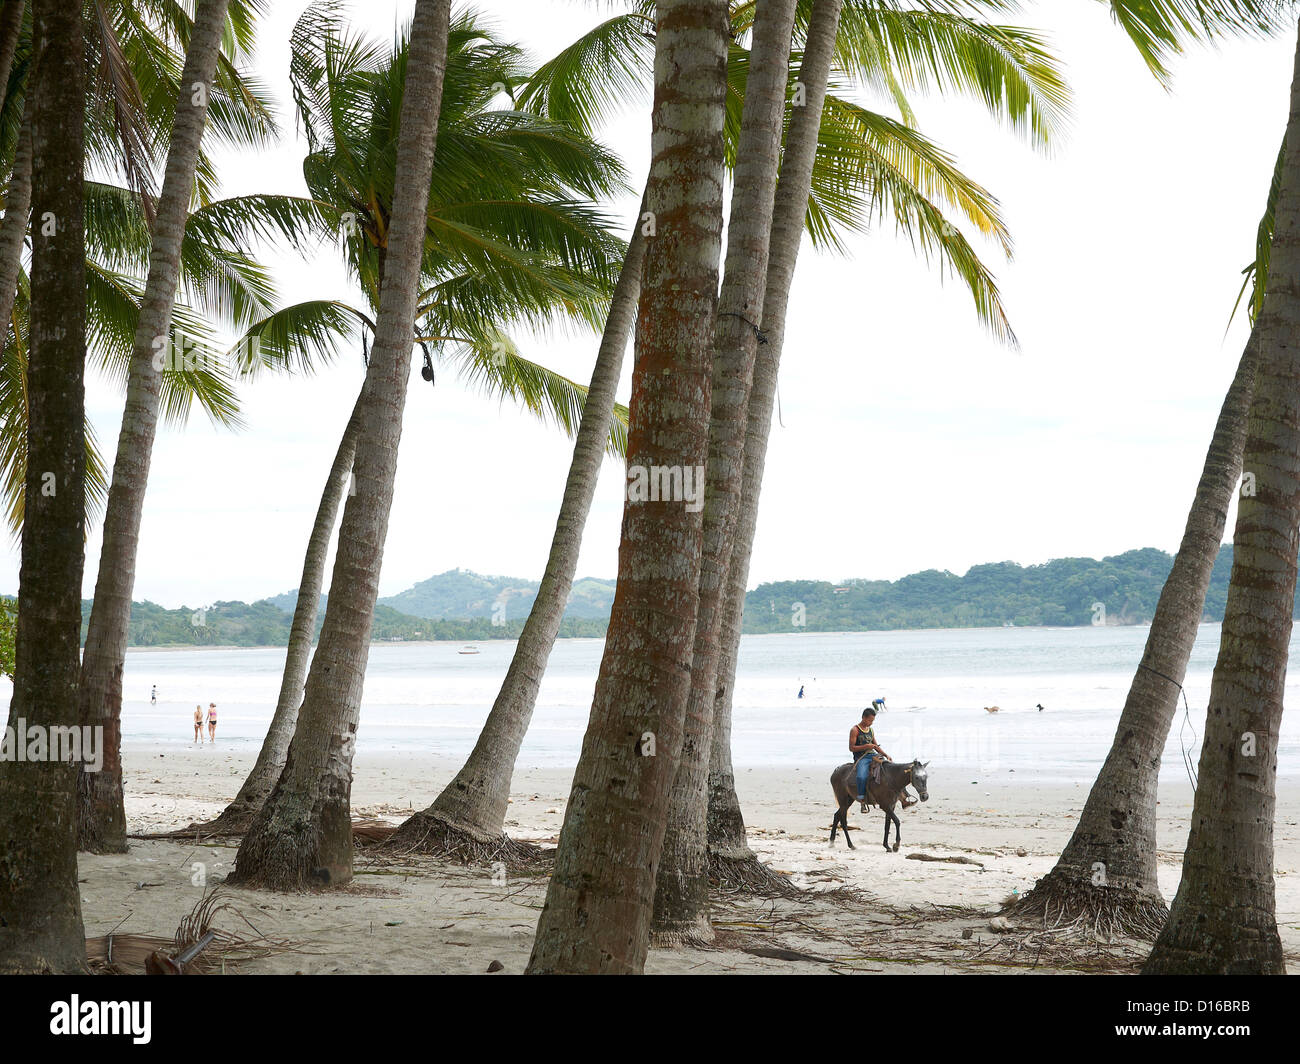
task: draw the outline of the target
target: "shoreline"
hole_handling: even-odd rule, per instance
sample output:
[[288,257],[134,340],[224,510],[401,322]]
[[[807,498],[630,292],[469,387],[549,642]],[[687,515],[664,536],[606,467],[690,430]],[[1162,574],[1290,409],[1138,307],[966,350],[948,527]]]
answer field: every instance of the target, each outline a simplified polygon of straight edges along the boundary
[[[1150,621],[1132,624],[1082,625],[1045,625],[895,628],[885,629],[815,630],[807,629],[777,632],[742,633],[742,637],[755,639],[772,637],[842,635],[879,635],[912,633],[975,632],[988,632],[1009,630],[1041,632],[1080,631],[1098,627],[1110,629],[1142,629],[1150,627]],[[238,644],[161,644],[156,646],[146,645],[130,645],[126,650],[141,652],[222,651],[251,650],[287,650],[287,644],[242,645]],[[370,648],[399,646],[430,647],[450,645],[473,645],[517,642],[519,637],[490,637],[474,640],[389,640],[371,641]],[[602,642],[605,636],[556,636],[556,642]],[[1219,626],[1221,621],[1201,621],[1199,627]]]
[[[719,941],[709,948],[652,949],[648,973],[825,973],[857,970],[868,941],[873,971],[897,975],[989,972],[979,959],[998,943],[987,922],[1012,892],[1023,893],[1051,868],[1077,822],[1089,788],[1081,785],[1016,786],[991,780],[976,791],[964,780],[931,777],[930,800],[903,813],[900,852],[884,852],[880,811],[848,812],[855,849],[828,844],[832,805],[827,766],[740,768],[735,778],[752,848],[762,861],[802,889],[798,898],[779,900],[716,895],[712,914]],[[496,961],[508,972],[523,971],[547,885],[544,868],[464,866],[426,858],[373,854],[357,849],[354,881],[340,890],[294,894],[228,888],[222,892],[234,907],[229,929],[247,931],[238,916],[249,917],[259,932],[293,947],[238,963],[243,973],[363,974],[484,973]],[[237,841],[133,840],[127,855],[78,855],[86,934],[171,935],[178,923],[233,867]],[[218,814],[239,786],[257,751],[208,747],[179,750],[141,742],[123,750],[128,826],[133,833],[176,829]],[[429,804],[460,767],[457,761],[420,752],[358,752],[352,789],[352,815],[397,822]],[[546,846],[557,844],[574,769],[520,765],[515,772],[505,824],[507,835]],[[1278,925],[1292,973],[1300,969],[1300,778],[1279,778],[1274,859]],[[1157,847],[1159,886],[1169,901],[1177,888],[1192,806],[1192,789],[1184,782],[1161,786]],[[1080,970],[1063,952],[1052,961],[1019,964],[1013,954],[995,970],[1052,973]],[[1139,957],[1130,943],[1112,948],[1116,971],[1133,972]],[[818,891],[840,885],[864,892],[849,902],[818,898]],[[803,955],[774,958],[775,944]],[[883,930],[885,939],[861,937]]]

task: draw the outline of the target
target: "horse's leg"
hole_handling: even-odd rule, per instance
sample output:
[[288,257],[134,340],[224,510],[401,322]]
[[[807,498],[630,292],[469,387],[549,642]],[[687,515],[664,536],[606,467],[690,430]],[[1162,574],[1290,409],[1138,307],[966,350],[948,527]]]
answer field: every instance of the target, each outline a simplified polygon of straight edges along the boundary
[[[841,806],[840,813],[840,818],[846,842],[850,850],[855,848],[851,841],[849,830],[847,822],[846,811],[849,805]],[[848,803],[851,805],[852,801]]]
[[838,808],[833,815],[831,832],[830,837],[830,844],[833,848],[838,829],[840,816]]
[[898,852],[901,841],[901,823],[895,812],[891,809],[888,814],[893,820],[895,827],[895,841],[892,850]]
[[884,847],[887,853],[889,850],[890,815],[890,813],[888,809],[882,806],[884,813]]

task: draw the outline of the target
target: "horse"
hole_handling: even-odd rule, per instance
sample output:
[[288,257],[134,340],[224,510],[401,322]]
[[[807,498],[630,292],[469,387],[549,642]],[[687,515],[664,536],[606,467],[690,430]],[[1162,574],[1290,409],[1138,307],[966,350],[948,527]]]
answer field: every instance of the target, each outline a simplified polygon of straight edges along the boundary
[[[928,799],[926,763],[916,760],[906,765],[883,760],[880,781],[869,778],[867,788],[868,803],[881,808],[885,814],[884,848],[890,853],[889,837],[891,820],[895,828],[895,840],[891,852],[897,852],[901,841],[901,824],[893,809],[900,797],[906,799],[905,790],[909,784],[914,785],[922,803]],[[853,849],[845,812],[857,800],[856,764],[851,762],[837,767],[830,776],[833,792],[838,808],[833,820],[830,842],[834,846],[837,829],[842,826],[848,848]]]

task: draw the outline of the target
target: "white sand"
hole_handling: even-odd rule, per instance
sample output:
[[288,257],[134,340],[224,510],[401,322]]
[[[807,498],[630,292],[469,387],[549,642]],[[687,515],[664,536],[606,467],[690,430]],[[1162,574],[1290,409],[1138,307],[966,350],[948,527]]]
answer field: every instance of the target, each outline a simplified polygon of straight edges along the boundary
[[[931,800],[904,812],[900,853],[882,850],[883,815],[850,813],[856,850],[827,847],[832,806],[826,769],[741,769],[737,783],[752,846],[762,859],[810,888],[843,883],[863,889],[868,900],[845,906],[814,898],[780,902],[719,900],[714,912],[718,949],[652,950],[649,972],[830,972],[833,966],[892,972],[989,971],[989,963],[1029,966],[1032,954],[989,930],[987,920],[1013,888],[1024,892],[1051,867],[1083,805],[1088,789],[944,780],[931,769]],[[518,878],[506,869],[467,868],[424,860],[377,861],[358,850],[356,882],[344,891],[298,895],[233,890],[236,906],[261,933],[297,943],[301,951],[264,957],[243,964],[247,972],[361,973],[482,972],[497,959],[508,973],[523,971],[545,890],[545,880]],[[234,847],[134,840],[127,856],[81,856],[84,919],[88,937],[116,931],[169,936],[203,893],[191,880],[202,870],[210,887],[230,870]],[[250,768],[253,751],[228,752],[217,746],[135,748],[126,750],[127,816],[133,833],[170,829],[219,814]],[[353,813],[397,820],[428,804],[459,766],[413,753],[357,754]],[[1279,925],[1293,972],[1300,964],[1300,780],[1280,780],[1275,863]],[[514,837],[553,843],[560,829],[572,771],[522,769],[515,777],[507,830]],[[1159,838],[1161,888],[1168,899],[1175,892],[1191,806],[1190,788],[1185,784],[1163,789]],[[982,866],[908,860],[916,852],[976,859]],[[768,948],[800,951],[819,959],[776,959],[747,951]],[[224,929],[252,933],[228,912],[218,923]],[[909,907],[926,908],[925,918],[903,929]],[[1060,970],[1067,962],[1049,954],[1036,970]],[[932,910],[932,905],[980,910],[961,914]]]

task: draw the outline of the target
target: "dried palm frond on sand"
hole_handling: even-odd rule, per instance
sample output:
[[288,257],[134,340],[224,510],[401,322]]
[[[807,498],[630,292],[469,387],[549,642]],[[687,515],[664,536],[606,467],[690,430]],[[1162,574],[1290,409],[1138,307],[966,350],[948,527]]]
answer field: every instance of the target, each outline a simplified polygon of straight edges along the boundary
[[[205,895],[181,921],[171,939],[152,935],[114,933],[86,939],[87,965],[94,974],[200,974],[237,972],[241,962],[278,953],[299,951],[291,941],[269,937],[259,931],[219,888]],[[214,927],[217,917],[223,913],[236,917],[253,932],[253,936]]]

